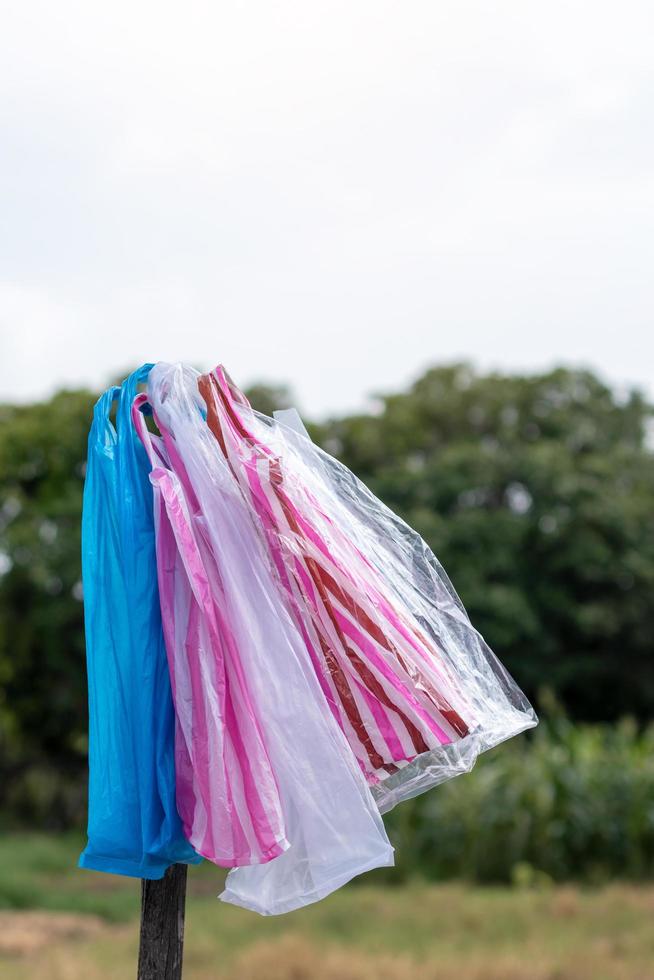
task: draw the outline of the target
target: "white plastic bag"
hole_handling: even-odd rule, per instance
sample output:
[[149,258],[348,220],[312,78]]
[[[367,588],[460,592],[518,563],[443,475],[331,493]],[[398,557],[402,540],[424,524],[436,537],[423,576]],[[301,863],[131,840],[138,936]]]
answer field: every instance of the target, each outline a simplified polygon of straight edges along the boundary
[[[171,507],[185,507],[198,550],[209,552],[215,573],[206,578],[213,605],[220,610],[222,628],[234,638],[252,706],[258,718],[280,798],[288,849],[266,863],[234,868],[228,875],[223,900],[266,914],[285,912],[318,900],[364,870],[393,863],[393,852],[366,781],[326,701],[300,631],[290,613],[254,514],[204,417],[206,408],[198,392],[196,371],[182,365],[158,364],[149,376],[148,393],[158,425],[172,443],[167,459],[172,473],[181,464],[189,481],[178,478]],[[229,813],[228,801],[218,796],[212,803]],[[189,501],[190,487],[196,501]],[[173,652],[179,658],[184,649]],[[205,775],[211,779],[211,766]]]

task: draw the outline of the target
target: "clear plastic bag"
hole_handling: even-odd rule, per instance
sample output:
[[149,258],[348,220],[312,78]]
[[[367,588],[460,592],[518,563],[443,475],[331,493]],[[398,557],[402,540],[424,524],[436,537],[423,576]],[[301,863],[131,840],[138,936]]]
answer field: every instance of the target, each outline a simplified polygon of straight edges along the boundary
[[[185,366],[158,364],[149,378],[148,393],[163,439],[153,460],[152,480],[160,489],[162,505],[173,525],[182,517],[183,530],[176,537],[179,553],[197,552],[212,572],[194,585],[190,560],[160,562],[160,571],[173,568],[176,623],[166,637],[188,635],[188,587],[202,598],[201,620],[209,622],[208,605],[219,618],[218,636],[211,634],[204,652],[215,655],[214,671],[228,667],[228,659],[236,650],[255,718],[261,723],[262,749],[274,773],[277,795],[265,794],[273,814],[281,804],[283,832],[288,845],[282,854],[262,863],[244,862],[228,874],[223,900],[266,914],[282,913],[320,899],[362,871],[392,863],[393,853],[372,795],[323,693],[300,629],[290,612],[255,516],[217,441],[205,422],[206,408],[198,390],[198,373]],[[249,819],[217,784],[212,803],[228,819]],[[212,766],[190,741],[188,754],[194,771],[203,766],[208,784],[215,778]],[[177,641],[173,642],[171,670],[174,675],[189,649]],[[194,712],[193,698],[175,698],[178,717]],[[215,711],[218,726],[225,725],[218,697],[207,708]]]
[[314,445],[298,424],[288,425],[255,413],[221,366],[197,381],[206,406],[207,424],[242,491],[287,607],[304,640],[328,703],[367,779],[382,812],[444,780],[470,769],[480,752],[538,723],[532,707],[471,623],[446,574],[426,543],[367,489],[347,468]]

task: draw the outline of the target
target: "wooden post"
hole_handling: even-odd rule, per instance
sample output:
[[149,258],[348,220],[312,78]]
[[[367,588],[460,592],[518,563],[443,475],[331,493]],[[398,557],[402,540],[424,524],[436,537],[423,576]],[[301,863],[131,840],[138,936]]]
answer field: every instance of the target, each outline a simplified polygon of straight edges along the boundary
[[182,970],[187,864],[176,864],[168,868],[163,878],[159,880],[142,880],[142,894],[139,955],[137,980],[181,980]]

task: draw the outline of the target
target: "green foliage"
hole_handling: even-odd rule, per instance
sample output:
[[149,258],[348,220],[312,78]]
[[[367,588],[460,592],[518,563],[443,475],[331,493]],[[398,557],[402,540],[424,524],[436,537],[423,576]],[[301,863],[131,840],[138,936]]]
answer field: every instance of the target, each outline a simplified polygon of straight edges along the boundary
[[621,399],[589,372],[560,369],[538,376],[476,375],[467,365],[456,365],[429,370],[407,393],[384,398],[380,414],[342,419],[317,428],[314,434],[329,451],[344,461],[393,509],[424,536],[446,568],[473,621],[531,697],[544,684],[552,686],[574,717],[592,720],[610,719],[633,713],[647,720],[654,709],[651,626],[654,614],[654,455],[645,442],[653,411],[635,391]]
[[640,733],[631,720],[614,725],[574,725],[564,718],[542,723],[531,736],[521,736],[482,756],[471,773],[458,777],[392,812],[387,819],[404,873],[438,879],[460,877],[481,882],[510,882],[530,885],[575,878],[597,881],[612,877],[642,879],[654,877],[654,726]]
[[[69,910],[100,915],[111,921],[123,921],[138,913],[139,895],[134,879],[89,874],[77,869],[77,858],[85,843],[79,835],[68,834],[46,835],[36,833],[6,834],[0,840],[0,859],[2,863],[0,874],[0,910],[40,908],[55,911]],[[87,887],[91,882],[95,887]]]
[[[434,980],[651,980],[654,942],[651,919],[654,887],[621,883],[599,888],[564,886],[536,887],[534,874],[517,887],[473,887],[460,883],[409,882],[398,888],[381,887],[372,873],[306,908],[277,917],[262,917],[216,900],[222,882],[217,868],[206,865],[189,868],[184,959],[184,980]],[[22,833],[0,838],[0,975],[8,980],[120,980],[134,975],[139,931],[139,882],[129,878],[77,870],[75,862],[81,842],[73,838]]]
[[[654,705],[651,629],[654,612],[654,457],[645,440],[653,409],[635,392],[621,399],[590,373],[560,369],[537,377],[478,375],[464,364],[430,370],[405,393],[382,398],[379,412],[309,426],[314,438],[342,460],[427,539],[451,576],[475,623],[532,698],[544,683],[552,687],[573,719],[612,720],[627,714],[647,721]],[[0,811],[55,827],[79,823],[83,809],[87,718],[80,570],[80,517],[86,443],[95,395],[85,391],[64,391],[42,404],[0,407]],[[255,407],[266,412],[289,404],[286,388],[258,385],[248,391]]]
[[247,396],[250,403],[255,410],[265,415],[272,416],[273,412],[279,409],[288,408],[292,401],[290,390],[287,385],[269,385],[262,383],[258,383],[251,386],[247,389]]
[[66,822],[80,806],[80,776],[85,765],[87,716],[80,568],[80,519],[87,436],[94,397],[88,392],[63,391],[45,404],[0,407],[0,557],[3,574],[0,580],[0,805],[26,816],[42,809],[50,823]]

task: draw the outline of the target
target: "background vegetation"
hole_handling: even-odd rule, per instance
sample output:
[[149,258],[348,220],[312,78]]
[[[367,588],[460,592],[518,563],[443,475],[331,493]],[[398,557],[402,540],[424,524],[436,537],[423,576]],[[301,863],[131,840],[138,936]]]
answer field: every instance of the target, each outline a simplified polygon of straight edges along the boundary
[[[378,399],[367,413],[309,426],[315,439],[345,462],[427,539],[446,567],[473,619],[548,721],[533,737],[522,737],[483,758],[474,773],[442,787],[391,816],[391,830],[401,850],[403,875],[462,876],[490,882],[548,878],[646,877],[654,872],[654,735],[648,726],[654,703],[651,628],[654,617],[654,455],[649,441],[653,409],[637,392],[615,393],[591,373],[561,369],[539,376],[479,375],[465,364],[431,369],[406,392]],[[79,528],[87,434],[95,392],[67,391],[42,404],[0,407],[0,811],[5,825],[30,824],[57,830],[84,825],[87,726]],[[286,390],[258,385],[250,393],[256,406],[267,412],[292,400]]]
[[[542,883],[508,888],[493,886],[473,889],[462,883],[438,884],[407,880],[401,887],[386,887],[370,875],[358,886],[342,889],[318,904],[284,916],[263,918],[216,901],[221,879],[216,868],[204,865],[190,869],[185,935],[184,980],[654,980],[653,887],[621,883],[591,889]],[[137,958],[139,889],[135,880],[77,870],[74,862],[82,841],[78,835],[22,834],[0,837],[0,975],[15,980],[120,980],[134,977]]]

